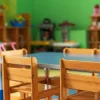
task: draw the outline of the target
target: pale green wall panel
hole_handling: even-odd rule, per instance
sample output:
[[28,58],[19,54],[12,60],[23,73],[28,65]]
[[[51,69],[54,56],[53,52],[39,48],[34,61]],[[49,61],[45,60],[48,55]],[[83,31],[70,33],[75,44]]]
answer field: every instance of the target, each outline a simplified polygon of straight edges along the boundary
[[[93,8],[95,4],[100,4],[100,0],[17,0],[17,5],[18,11],[16,12],[25,12],[27,9],[31,15],[32,19],[32,23],[33,23],[37,26],[43,19],[47,17],[51,19],[55,22],[57,26],[57,30],[59,34],[59,35],[54,35],[58,38],[55,38],[60,41],[61,40],[60,36],[60,31],[58,31],[59,29],[58,24],[64,20],[67,20],[72,22],[76,24],[74,28],[74,30],[87,30],[90,24],[91,24],[91,20],[90,17],[93,12]],[[70,39],[76,40],[77,41],[81,43],[82,43],[82,47],[86,47],[86,34],[85,32],[87,31],[82,32],[80,31],[77,33],[76,31],[75,34],[70,34]],[[35,26],[33,30],[36,32],[32,32],[33,39],[34,38],[38,36],[36,36],[37,34],[37,27],[36,28]],[[84,36],[82,37],[81,38],[81,33]],[[55,33],[57,34],[57,32]]]
[[71,30],[69,33],[69,37],[72,42],[73,40],[79,43],[80,43],[80,47],[83,48],[89,47],[87,45],[87,31],[85,30]]

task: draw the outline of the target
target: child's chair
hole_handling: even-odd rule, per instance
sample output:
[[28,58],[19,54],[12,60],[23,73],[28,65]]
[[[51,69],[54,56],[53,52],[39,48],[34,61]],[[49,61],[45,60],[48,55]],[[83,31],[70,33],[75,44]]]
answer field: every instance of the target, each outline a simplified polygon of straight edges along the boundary
[[[60,89],[60,87],[58,86],[51,86],[38,83],[38,79],[37,66],[38,62],[37,64],[37,59],[34,57],[30,58],[32,57],[27,57],[11,56],[3,56],[3,65],[2,70],[3,76],[2,74],[3,78],[3,90],[4,100],[10,100],[10,94],[14,92],[14,91],[26,93],[31,94],[31,97],[27,97],[30,99],[27,99],[23,98],[23,100],[38,100],[43,98],[50,97],[54,95],[59,93]],[[12,86],[12,87],[9,85],[9,81],[13,81],[20,82],[23,84]],[[15,65],[30,66],[30,69],[24,69],[19,67],[15,67],[17,66]]]
[[[71,54],[84,55],[95,55],[96,50],[94,49],[81,48],[64,48],[63,51],[64,54]],[[92,73],[93,76],[96,76],[96,73]]]
[[[92,62],[78,61],[61,59],[60,64],[60,92],[61,100],[100,100],[100,77],[97,77],[85,75],[80,74],[68,73],[68,70],[72,70],[77,71],[77,70],[82,71],[92,72],[96,72],[100,73],[100,63],[98,62]],[[69,96],[68,95],[68,89],[71,89],[82,90],[82,91]]]

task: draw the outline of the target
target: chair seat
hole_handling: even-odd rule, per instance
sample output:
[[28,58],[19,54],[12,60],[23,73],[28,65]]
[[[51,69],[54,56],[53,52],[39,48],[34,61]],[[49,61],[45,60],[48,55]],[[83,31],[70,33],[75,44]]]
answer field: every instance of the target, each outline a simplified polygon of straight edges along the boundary
[[[95,100],[95,93],[93,92],[89,92],[84,91],[77,93],[70,96],[69,95],[67,100]],[[98,94],[98,99],[96,100],[100,100],[100,94]]]

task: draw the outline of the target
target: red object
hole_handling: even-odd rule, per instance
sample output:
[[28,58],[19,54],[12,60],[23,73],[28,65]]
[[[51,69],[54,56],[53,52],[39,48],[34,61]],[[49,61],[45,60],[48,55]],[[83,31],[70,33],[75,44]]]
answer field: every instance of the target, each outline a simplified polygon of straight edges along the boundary
[[58,25],[61,27],[64,26],[74,26],[76,25],[67,21],[64,22]]

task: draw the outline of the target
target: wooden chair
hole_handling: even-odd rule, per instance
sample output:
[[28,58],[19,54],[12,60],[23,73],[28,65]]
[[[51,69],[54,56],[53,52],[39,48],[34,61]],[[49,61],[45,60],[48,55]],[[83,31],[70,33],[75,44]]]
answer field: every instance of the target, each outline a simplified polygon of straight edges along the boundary
[[[86,55],[94,55],[96,51],[95,49],[89,49],[85,48],[87,49],[81,48],[64,48],[63,53],[68,54],[75,54],[79,55],[77,54]],[[96,73],[92,73],[93,76],[96,76]]]
[[96,55],[100,55],[100,49],[95,49],[95,53]]
[[[20,56],[27,55],[27,50],[25,49],[17,49],[19,50],[14,50],[4,51],[0,52],[2,57],[4,55],[15,56]],[[45,82],[46,78],[41,76],[39,76],[39,80],[38,78],[39,82]]]
[[[69,60],[61,59],[60,64],[60,94],[61,98],[59,99],[64,100],[100,100],[100,93],[99,95],[100,89],[100,78],[98,77],[84,75],[80,75],[71,73],[68,73],[68,70],[74,70],[74,71],[78,70],[82,71],[95,72],[100,72],[100,63],[98,62],[87,62],[79,61]],[[85,90],[78,93],[76,93],[72,95],[68,96],[68,89]]]
[[72,54],[85,54],[94,55],[95,53],[95,49],[90,49],[78,48],[64,48],[63,53]]
[[[31,97],[25,98],[22,99],[25,100],[37,100],[51,96],[59,93],[60,89],[59,91],[60,87],[58,86],[50,86],[38,83],[37,65],[38,63],[37,64],[37,59],[34,57],[30,58],[32,57],[21,57],[15,56],[17,57],[11,56],[3,56],[3,62],[2,73],[3,79],[2,77],[3,81],[3,90],[4,100],[11,100],[10,97],[10,93],[13,93],[14,91],[26,93],[31,94]],[[23,84],[17,85],[11,87],[9,84],[9,81],[12,81],[10,80],[18,82],[23,82]],[[25,69],[18,67],[14,67],[14,65],[30,66],[30,69]]]
[[[17,49],[19,50],[14,50],[4,51],[0,52],[1,54],[1,56],[7,55],[12,56],[20,56],[27,55],[27,50],[25,49]],[[43,83],[45,82],[45,78],[40,76],[38,78],[38,82]],[[12,86],[16,85],[16,82],[12,81],[10,81],[10,85]],[[20,66],[18,67],[26,68],[29,66]],[[20,93],[21,97],[22,99],[24,95],[23,93]],[[16,65],[16,67],[17,67],[17,66]],[[26,93],[26,95],[27,95],[27,94]]]

